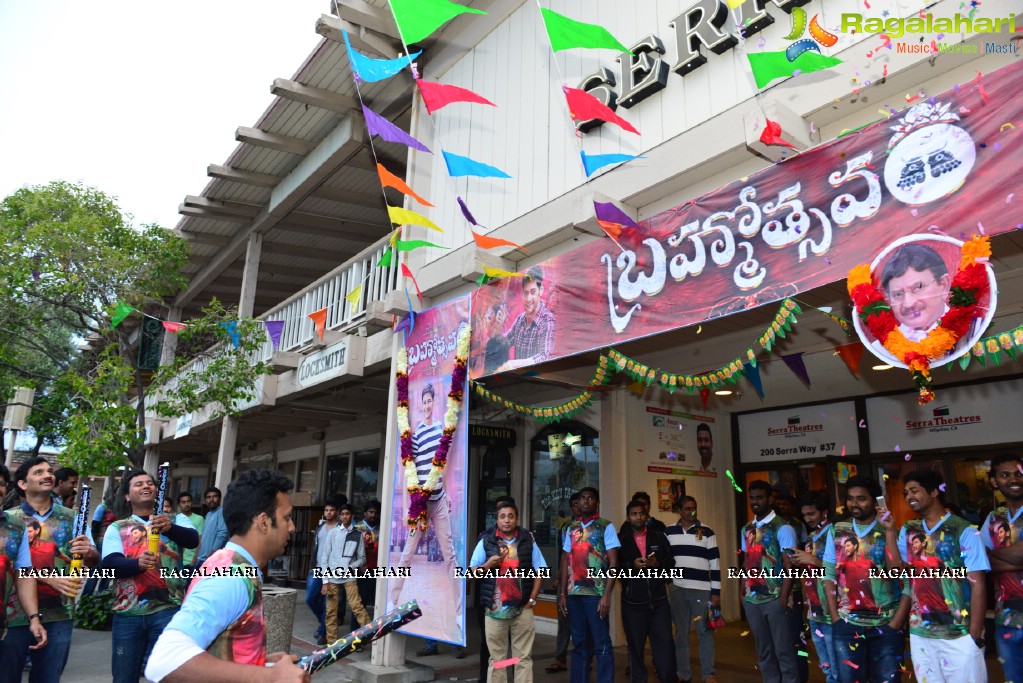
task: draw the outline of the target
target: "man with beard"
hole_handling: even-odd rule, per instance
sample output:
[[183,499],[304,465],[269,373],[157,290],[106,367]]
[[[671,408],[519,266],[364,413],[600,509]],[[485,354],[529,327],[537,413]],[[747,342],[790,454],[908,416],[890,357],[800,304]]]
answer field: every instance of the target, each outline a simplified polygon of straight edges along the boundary
[[[203,517],[193,512],[193,500],[190,492],[185,491],[178,494],[178,506],[179,512],[187,518],[196,530],[199,535],[201,545],[204,526],[204,521]],[[183,562],[184,566],[191,567],[195,566],[195,560],[199,549],[189,549],[184,551]]]
[[[364,518],[355,525],[362,532],[366,556],[365,570],[377,570],[379,527],[381,503],[375,499],[367,502],[364,509]],[[359,577],[357,583],[360,596],[364,606],[372,618],[376,599],[376,577]],[[353,614],[353,626],[351,630],[355,630],[355,618]]]
[[[769,507],[771,487],[767,481],[755,480],[747,486],[749,505],[755,517],[741,530],[742,570],[746,572],[744,606],[749,625],[754,637],[759,667],[764,683],[789,683],[799,680],[795,651],[789,637],[786,611],[792,588],[792,579],[778,576],[783,564],[788,562],[783,557],[783,549],[794,549],[797,544],[796,532]],[[759,574],[755,579],[750,573]]]
[[209,559],[190,586],[182,607],[160,635],[146,669],[146,678],[159,683],[214,681],[225,683],[254,683],[258,682],[309,683],[310,675],[295,665],[295,657],[282,652],[266,656],[266,630],[261,589],[264,570],[271,560],[283,554],[290,535],[296,530],[292,517],[293,507],[288,493],[293,487],[292,481],[276,470],[249,470],[242,473],[230,484],[224,506],[224,520],[231,535],[229,542]]
[[527,270],[521,282],[523,311],[515,320],[505,337],[514,355],[514,360],[510,360],[499,366],[498,371],[502,372],[540,363],[549,359],[552,354],[555,340],[556,320],[554,314],[543,301],[544,287],[544,272],[539,266],[533,266]]
[[[939,472],[919,470],[904,476],[904,495],[909,507],[921,517],[910,521],[898,533],[897,542],[903,564],[919,571],[929,569],[966,571],[966,578],[915,576],[910,579],[913,599],[910,617],[910,651],[916,675],[921,681],[925,676],[930,683],[986,683],[987,677],[984,656],[984,624],[986,604],[985,573],[991,569],[980,534],[968,521],[947,511],[942,496],[943,480]],[[890,518],[885,523],[888,539],[895,540],[895,525]]]
[[876,480],[865,476],[853,476],[847,482],[846,507],[853,519],[835,523],[828,534],[823,559],[825,570],[825,596],[832,621],[832,632],[839,682],[844,683],[898,683],[901,679],[901,662],[905,647],[905,626],[910,604],[905,584],[897,579],[872,578],[871,571],[896,565],[894,538],[888,539],[885,525],[877,518],[876,498],[881,496],[881,488]]
[[[33,568],[66,571],[70,569],[70,557],[76,553],[82,555],[85,566],[94,567],[98,561],[98,554],[89,533],[72,538],[75,517],[73,510],[56,502],[53,496],[56,480],[53,468],[45,458],[34,457],[21,464],[15,474],[14,481],[24,499],[19,507],[9,511],[9,515],[15,516],[25,525]],[[27,654],[32,666],[32,680],[40,682],[58,682],[69,657],[73,630],[72,615],[73,599],[82,588],[81,578],[54,576],[38,579],[38,612],[48,634],[49,644],[45,649],[32,650],[30,646],[36,643],[36,637],[31,631],[31,612],[26,612],[15,598],[9,610],[8,633],[6,639],[8,654],[0,679],[20,680]]]
[[700,465],[700,471],[716,471],[711,466],[713,459],[713,441],[711,429],[706,423],[699,423],[696,428],[697,450],[700,455],[701,460]]
[[[839,663],[835,653],[832,629],[833,622],[831,616],[824,581],[818,578],[803,578],[810,634],[818,655],[820,667],[828,683],[839,683],[838,671]],[[811,535],[803,550],[796,550],[792,556],[792,563],[799,567],[824,567],[824,555],[828,547],[828,538],[832,526],[830,522],[830,503],[827,493],[821,491],[805,493],[800,500],[802,517]]]
[[994,620],[999,658],[1007,681],[1023,681],[1023,458],[1015,454],[1004,454],[992,459],[989,474],[990,485],[1002,494],[1006,502],[989,514],[981,530],[981,538],[987,549],[996,591],[996,606]]
[[211,485],[204,493],[204,501],[208,510],[204,520],[203,533],[196,559],[196,564],[200,565],[215,552],[224,547],[228,539],[228,533],[221,507],[221,492],[219,488]]
[[[119,491],[131,508],[131,516],[113,523],[108,527],[103,543],[103,567],[115,571],[112,637],[112,675],[114,683],[137,683],[143,672],[143,664],[161,633],[179,608],[187,580],[180,576],[161,577],[160,568],[176,569],[178,556],[172,556],[167,543],[172,541],[182,548],[195,548],[199,541],[198,534],[186,517],[179,514],[173,522],[168,516],[155,510],[157,488],[153,478],[143,470],[136,470],[125,476]],[[159,553],[150,551],[145,540],[145,527],[160,533]]]

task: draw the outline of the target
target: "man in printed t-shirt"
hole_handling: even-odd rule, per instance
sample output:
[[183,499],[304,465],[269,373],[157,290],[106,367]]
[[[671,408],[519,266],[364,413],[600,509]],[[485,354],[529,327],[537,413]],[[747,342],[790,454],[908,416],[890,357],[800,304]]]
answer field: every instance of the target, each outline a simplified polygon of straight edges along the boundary
[[[806,596],[807,614],[811,636],[818,655],[819,665],[828,683],[839,683],[838,673],[839,661],[835,653],[832,629],[833,625],[824,580],[817,578],[804,578],[803,583]],[[830,521],[830,500],[826,492],[820,491],[804,493],[800,501],[801,515],[811,534],[803,550],[796,550],[792,556],[792,563],[801,568],[824,567],[824,556],[828,547],[828,540],[832,525]]]
[[[789,627],[786,612],[792,586],[792,579],[777,577],[786,561],[783,557],[783,548],[794,549],[798,542],[795,530],[770,509],[771,484],[757,479],[747,486],[749,504],[755,518],[741,529],[741,549],[744,554],[742,567],[747,576],[744,582],[744,606],[749,625],[754,637],[759,667],[764,683],[790,683],[799,679],[795,651],[789,638]],[[749,577],[750,572],[768,576]]]
[[563,559],[560,570],[558,596],[559,610],[568,617],[574,646],[570,669],[570,683],[584,683],[589,680],[590,661],[596,655],[597,683],[612,683],[614,675],[614,660],[609,627],[609,616],[615,579],[596,576],[591,578],[587,570],[602,571],[618,566],[618,550],[620,543],[614,524],[598,515],[599,493],[591,486],[580,490],[579,506],[580,516],[569,524],[562,549]]
[[[187,580],[182,577],[161,577],[160,569],[178,569],[180,555],[171,551],[167,544],[172,541],[182,548],[196,548],[199,543],[198,534],[184,515],[178,514],[174,520],[155,509],[157,488],[153,478],[143,470],[135,470],[124,477],[119,493],[130,505],[133,514],[128,518],[116,521],[108,527],[103,543],[103,567],[115,570],[111,660],[114,683],[137,683],[143,672],[143,664],[160,634],[180,606]],[[160,532],[158,553],[150,552],[148,545],[148,528]]]
[[901,679],[902,660],[905,648],[905,627],[910,605],[907,582],[880,577],[871,578],[871,570],[886,570],[896,565],[894,545],[887,537],[886,528],[877,516],[876,498],[881,496],[881,487],[875,479],[864,476],[853,476],[847,482],[846,506],[852,519],[835,523],[828,535],[823,559],[825,568],[825,594],[832,619],[832,631],[839,680],[843,683],[883,683],[898,683]]
[[943,480],[939,472],[919,470],[904,476],[904,495],[910,507],[921,518],[908,521],[895,538],[896,526],[889,517],[885,522],[888,540],[897,542],[903,565],[917,572],[936,569],[967,572],[964,578],[938,578],[914,576],[910,581],[912,592],[912,608],[910,616],[910,654],[917,678],[932,683],[986,683],[987,675],[984,657],[984,627],[986,594],[984,574],[990,567],[980,534],[968,521],[947,511],[942,496]]
[[981,538],[988,552],[996,593],[996,606],[994,620],[996,635],[995,640],[1006,681],[1023,681],[1023,458],[1015,454],[1005,454],[992,459],[989,475],[991,485],[1005,497],[1005,504],[997,508],[988,515],[981,530]]

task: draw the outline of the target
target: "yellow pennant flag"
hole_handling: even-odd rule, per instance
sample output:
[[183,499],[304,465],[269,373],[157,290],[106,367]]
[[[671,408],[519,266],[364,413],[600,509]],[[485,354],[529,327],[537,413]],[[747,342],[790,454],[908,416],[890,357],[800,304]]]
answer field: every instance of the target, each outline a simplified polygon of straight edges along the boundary
[[362,285],[361,283],[345,296],[346,299],[353,308],[358,308],[360,304],[362,296]]
[[524,273],[518,273],[484,266],[483,268],[485,275],[489,278],[512,277],[524,277]]
[[402,208],[388,205],[387,207],[389,216],[392,223],[399,225],[420,225],[440,232],[444,232],[444,230],[422,215],[416,212]]
[[730,10],[734,10],[741,6],[745,0],[725,0],[727,5]]

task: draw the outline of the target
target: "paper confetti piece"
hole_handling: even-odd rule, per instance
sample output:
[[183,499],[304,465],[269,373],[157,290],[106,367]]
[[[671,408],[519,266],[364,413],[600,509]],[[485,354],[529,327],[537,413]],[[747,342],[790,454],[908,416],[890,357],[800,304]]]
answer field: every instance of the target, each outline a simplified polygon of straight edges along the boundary
[[911,460],[912,456],[912,454],[908,453],[904,456],[904,460],[908,462],[909,461]]
[[855,669],[859,669],[859,665],[856,664],[848,660],[843,660],[843,662],[842,663],[847,665]]
[[726,474],[731,481],[735,489],[739,492],[743,491],[736,482],[733,475],[730,470],[726,469]]
[[750,631],[747,630],[742,632],[741,631],[740,636],[743,637],[749,635]]
[[519,657],[513,657],[508,659],[497,661],[493,664],[494,669],[501,669],[509,667],[515,665],[519,663],[520,659]]

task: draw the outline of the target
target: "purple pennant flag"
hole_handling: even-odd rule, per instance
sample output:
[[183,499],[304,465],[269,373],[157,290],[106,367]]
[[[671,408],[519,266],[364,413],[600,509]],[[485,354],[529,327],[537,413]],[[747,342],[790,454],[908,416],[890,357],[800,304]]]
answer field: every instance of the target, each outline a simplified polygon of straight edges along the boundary
[[285,324],[285,321],[263,321],[271,341],[273,350],[277,352]]
[[425,145],[409,135],[393,124],[363,105],[362,109],[370,136],[377,135],[387,141],[400,143],[421,151],[432,153]]
[[470,224],[474,226],[484,227],[486,226],[480,226],[461,197],[456,197],[458,203],[460,208],[463,215]]
[[605,203],[594,201],[595,212],[597,220],[615,224],[625,227],[630,227],[639,230],[640,226],[636,222],[617,206],[613,203],[609,202]]
[[811,382],[803,358],[803,352],[782,355],[782,359],[790,369],[807,388],[811,388]]
[[764,395],[759,366],[752,363],[747,362],[743,364],[743,371],[747,378],[753,386],[756,392],[761,399],[763,399]]

